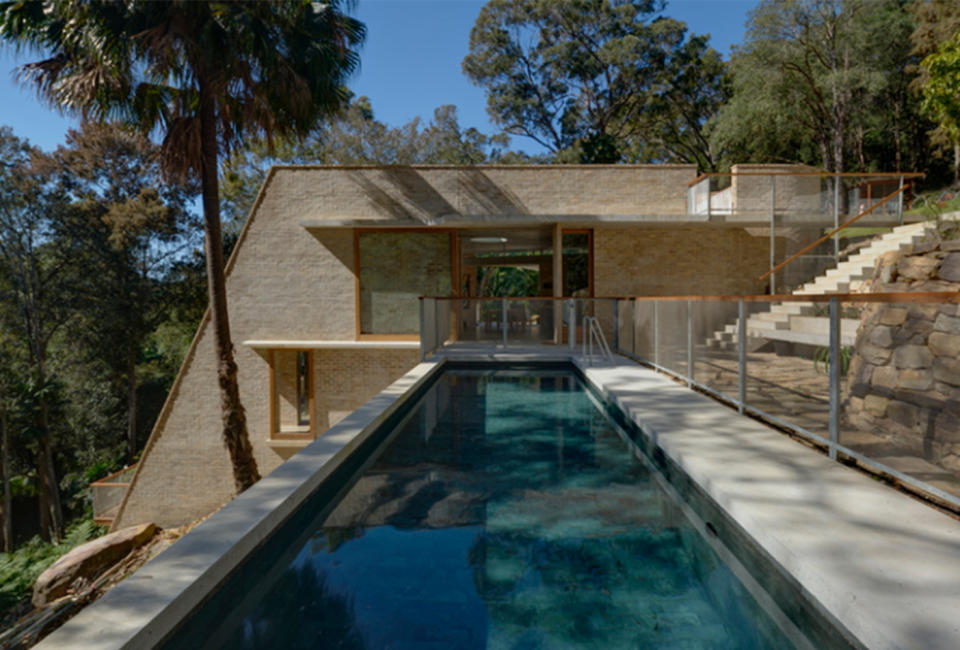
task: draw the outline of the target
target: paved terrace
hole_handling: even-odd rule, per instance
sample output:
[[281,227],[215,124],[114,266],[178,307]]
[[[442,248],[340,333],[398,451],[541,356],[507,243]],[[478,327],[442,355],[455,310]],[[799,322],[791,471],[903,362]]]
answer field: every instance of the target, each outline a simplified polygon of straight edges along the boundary
[[[222,580],[366,438],[414,390],[442,368],[445,359],[513,361],[568,359],[580,367],[591,384],[624,412],[664,454],[666,465],[682,469],[709,507],[721,507],[733,522],[729,527],[715,520],[721,538],[734,542],[748,534],[788,576],[856,647],[950,649],[960,647],[960,521],[870,479],[707,397],[649,369],[619,356],[614,364],[592,366],[562,346],[497,348],[464,344],[445,347],[329,431],[44,641],[40,648],[139,648],[155,646]],[[777,583],[773,576],[766,572],[757,577],[765,586]]]

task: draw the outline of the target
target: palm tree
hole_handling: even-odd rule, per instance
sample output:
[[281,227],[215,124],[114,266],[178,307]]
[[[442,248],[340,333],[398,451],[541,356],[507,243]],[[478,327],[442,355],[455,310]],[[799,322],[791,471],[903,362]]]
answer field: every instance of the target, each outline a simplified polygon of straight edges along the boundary
[[247,434],[245,413],[240,402],[227,309],[218,194],[218,160],[250,137],[296,137],[312,129],[322,115],[341,106],[348,97],[344,81],[358,66],[357,48],[364,38],[364,26],[341,11],[341,0],[328,0],[323,4],[302,0],[259,2],[203,2],[176,0],[166,2],[51,0],[44,2],[11,2],[0,4],[0,39],[50,54],[47,58],[21,67],[23,77],[35,85],[41,96],[63,110],[94,119],[116,118],[162,138],[161,153],[164,171],[172,180],[200,177],[206,236],[205,245],[211,325],[214,334],[223,419],[223,439],[232,460],[236,491],[240,493],[260,478]]

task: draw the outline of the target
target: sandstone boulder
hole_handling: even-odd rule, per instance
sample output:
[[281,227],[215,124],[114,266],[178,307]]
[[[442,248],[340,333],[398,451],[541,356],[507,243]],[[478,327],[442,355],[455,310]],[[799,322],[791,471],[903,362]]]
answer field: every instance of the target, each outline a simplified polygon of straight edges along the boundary
[[960,282],[960,252],[949,254],[942,262],[939,271],[939,276],[943,279],[952,282]]
[[34,584],[32,600],[33,605],[38,608],[66,595],[73,586],[83,581],[90,581],[109,567],[152,538],[157,529],[154,524],[149,523],[123,529],[103,536],[75,548],[56,561],[42,573]]
[[902,258],[898,262],[897,267],[898,275],[902,278],[906,278],[912,280],[921,280],[929,278],[933,276],[940,262],[935,256],[911,256]]

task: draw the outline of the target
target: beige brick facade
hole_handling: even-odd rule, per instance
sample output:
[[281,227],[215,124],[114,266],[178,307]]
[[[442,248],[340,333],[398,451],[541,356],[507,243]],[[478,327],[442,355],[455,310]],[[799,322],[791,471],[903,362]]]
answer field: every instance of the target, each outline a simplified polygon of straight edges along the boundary
[[[649,296],[751,294],[763,293],[766,283],[757,279],[769,266],[769,241],[767,237],[752,236],[741,228],[693,227],[681,228],[595,228],[594,233],[594,288],[596,296]],[[778,240],[778,259],[782,256],[783,240]]]
[[[694,166],[605,166],[440,168],[276,168],[270,172],[227,270],[227,291],[242,401],[246,409],[250,439],[262,474],[267,474],[296,449],[270,443],[270,342],[285,342],[285,350],[311,346],[313,357],[314,434],[320,434],[418,363],[417,349],[332,349],[322,342],[356,341],[357,335],[354,230],[331,220],[414,220],[418,222],[471,219],[479,225],[494,217],[507,221],[558,223],[594,229],[594,295],[646,295],[760,293],[766,284],[756,279],[768,266],[768,240],[739,228],[684,222],[688,182],[697,177]],[[211,512],[233,497],[233,483],[228,456],[221,442],[220,410],[212,338],[205,320],[159,418],[114,527],[152,521],[164,527],[182,524]],[[607,224],[605,219],[627,215],[660,217],[677,225]]]

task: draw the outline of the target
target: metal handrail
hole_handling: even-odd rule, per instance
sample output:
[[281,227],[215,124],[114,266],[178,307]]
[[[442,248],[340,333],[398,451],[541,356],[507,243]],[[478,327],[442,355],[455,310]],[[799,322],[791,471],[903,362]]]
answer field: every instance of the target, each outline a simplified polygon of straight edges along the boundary
[[842,230],[848,227],[864,216],[872,212],[892,199],[904,192],[911,185],[907,184],[902,186],[873,205],[864,210],[803,249],[796,253],[780,264],[773,267],[757,279],[762,280],[766,278],[787,265],[805,253],[814,248],[821,243],[829,239]]
[[833,178],[833,177],[848,178],[854,177],[867,179],[874,178],[922,178],[926,174],[922,172],[835,172],[801,172],[779,171],[752,171],[748,172],[704,172],[688,183],[688,187],[692,187],[708,178],[715,177],[739,176],[750,177],[785,176],[810,177]]
[[584,316],[582,321],[583,325],[583,348],[582,353],[587,359],[592,366],[593,354],[593,348],[594,342],[596,342],[600,355],[612,364],[613,362],[613,355],[600,326],[599,321],[596,317]]

